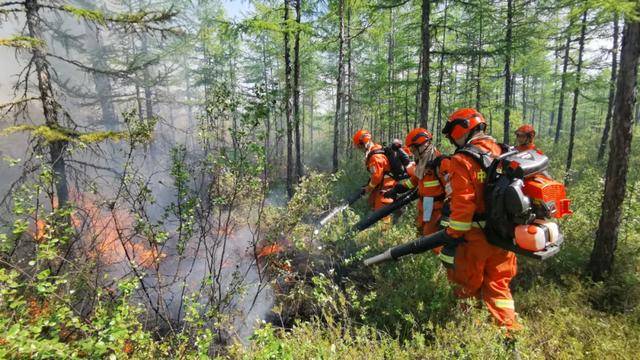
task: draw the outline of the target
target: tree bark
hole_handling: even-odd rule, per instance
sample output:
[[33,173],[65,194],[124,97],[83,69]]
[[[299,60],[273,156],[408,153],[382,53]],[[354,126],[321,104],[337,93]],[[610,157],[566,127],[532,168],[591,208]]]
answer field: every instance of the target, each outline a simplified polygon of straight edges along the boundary
[[304,174],[302,162],[301,140],[300,123],[300,58],[299,60],[300,52],[300,34],[301,12],[301,0],[295,0],[296,20],[297,30],[296,28],[294,43],[294,93],[293,104],[295,128],[296,167],[296,172],[297,181],[298,183]]
[[420,126],[424,128],[428,128],[429,97],[430,83],[430,78],[429,74],[430,70],[430,48],[431,44],[430,33],[430,16],[431,0],[422,0],[421,36],[422,40],[421,73],[421,77]]
[[[60,104],[56,101],[51,82],[51,79],[46,56],[41,47],[35,46],[31,50],[36,75],[38,79],[38,88],[43,109],[43,113],[45,120],[45,125],[53,129],[60,128],[62,125]],[[63,207],[68,203],[69,195],[66,173],[65,153],[67,145],[67,141],[53,141],[48,144],[49,149],[50,161],[53,171],[58,207]],[[25,0],[24,5],[28,32],[30,37],[39,40],[44,40],[42,35],[41,24],[41,19],[38,13],[40,8],[37,0]]]
[[605,122],[597,157],[599,162],[603,160],[606,147],[606,143],[608,139],[611,124],[611,120],[613,113],[613,108],[615,91],[615,87],[617,75],[617,60],[618,50],[619,28],[619,17],[616,13],[614,21],[614,31],[613,38],[612,57],[611,74],[609,92],[607,111]]
[[512,45],[513,9],[513,0],[508,0],[507,7],[507,19],[506,38],[505,67],[504,74],[505,72],[504,101],[504,122],[503,141],[506,145],[509,143],[510,133],[510,115],[512,86],[511,81],[511,59]]
[[525,123],[529,122],[527,118],[527,93],[526,95],[527,76],[524,74],[522,74],[522,87],[521,91],[522,99],[522,121]]
[[576,121],[578,101],[580,92],[580,88],[581,72],[583,56],[587,22],[587,11],[584,11],[582,15],[580,36],[579,43],[578,61],[576,69],[576,81],[574,89],[574,94],[571,118],[571,122],[569,144],[566,164],[565,183],[568,181],[572,163],[575,134]]
[[441,53],[439,57],[439,70],[437,90],[437,127],[435,132],[436,134],[436,142],[439,147],[440,143],[440,130],[442,127],[442,92],[444,77],[444,56],[446,49],[446,39],[447,17],[448,1],[445,0],[444,8],[443,25],[442,32],[443,30],[442,39],[442,49]]
[[290,199],[293,195],[293,170],[294,165],[293,152],[293,142],[292,115],[291,92],[291,65],[289,39],[289,7],[288,0],[284,0],[284,51],[285,73],[285,89],[284,93],[285,115],[286,125],[287,147],[286,185],[287,193]]
[[[636,97],[637,72],[640,55],[640,21],[627,18],[623,33],[619,75],[617,81],[612,129],[612,136],[609,143],[610,151],[607,169],[602,209],[594,246],[589,265],[592,277],[596,281],[602,280],[612,269],[623,208],[623,201],[625,197],[628,168],[632,140],[633,110]],[[640,6],[636,6],[636,10],[640,10]]]
[[[482,67],[483,37],[483,12],[481,9],[480,14],[478,39],[478,45],[476,63],[476,92],[475,107],[477,111],[481,111],[481,75]],[[445,3],[444,25],[446,29],[446,1]],[[440,127],[440,118],[438,124],[438,130]],[[443,46],[443,53],[444,51],[444,44]]]
[[554,52],[554,70],[553,77],[554,79],[553,84],[552,107],[550,113],[548,130],[547,131],[550,137],[553,133],[553,126],[555,117],[556,99],[558,90],[555,79],[556,79],[558,74],[559,60],[559,48],[557,42],[557,36],[554,42],[555,47]]
[[338,0],[339,32],[339,40],[338,69],[336,91],[336,110],[334,120],[334,133],[333,146],[332,169],[333,173],[338,171],[339,164],[338,151],[339,153],[340,127],[343,113],[342,109],[343,101],[343,89],[344,61],[344,48],[345,36],[344,13],[344,0]]
[[564,102],[564,96],[566,84],[567,73],[570,51],[571,35],[570,31],[571,31],[572,24],[569,24],[566,31],[566,37],[567,35],[564,51],[563,68],[561,78],[560,96],[558,106],[558,114],[557,118],[555,135],[554,140],[554,145],[558,144],[560,138],[560,134],[562,127],[563,116]]

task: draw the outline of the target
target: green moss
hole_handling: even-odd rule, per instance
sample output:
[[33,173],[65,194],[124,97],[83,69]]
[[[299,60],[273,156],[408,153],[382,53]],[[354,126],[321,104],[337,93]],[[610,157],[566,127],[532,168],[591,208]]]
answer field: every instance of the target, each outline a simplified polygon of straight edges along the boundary
[[5,46],[17,48],[24,48],[28,49],[40,47],[43,47],[45,44],[44,40],[31,37],[27,36],[15,35],[8,38],[0,39],[0,46]]
[[0,131],[0,136],[4,136],[19,132],[29,132],[33,135],[41,138],[48,143],[64,141],[88,144],[100,142],[108,140],[119,141],[127,137],[125,133],[112,131],[101,131],[82,133],[67,129],[42,125],[37,126],[33,125],[20,125],[16,126],[11,126]]

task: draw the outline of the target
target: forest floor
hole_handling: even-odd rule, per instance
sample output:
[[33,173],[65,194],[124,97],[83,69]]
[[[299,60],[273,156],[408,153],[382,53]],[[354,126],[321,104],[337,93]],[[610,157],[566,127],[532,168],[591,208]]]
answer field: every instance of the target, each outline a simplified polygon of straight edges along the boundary
[[[370,269],[360,265],[364,253],[353,259],[350,273],[337,284],[332,269],[327,270],[326,261],[314,267],[318,270],[284,294],[275,310],[283,324],[267,324],[256,331],[249,346],[234,346],[228,355],[233,358],[277,359],[327,358],[336,359],[355,358],[359,359],[470,358],[476,359],[513,358],[512,344],[505,340],[505,332],[491,323],[488,313],[479,303],[455,301],[443,268],[435,256],[427,253]],[[599,216],[603,181],[601,171],[587,156],[576,160],[578,172],[573,173],[568,187],[574,215],[559,222],[567,239],[561,252],[545,262],[519,258],[517,275],[511,285],[519,318],[526,328],[515,335],[516,346],[522,359],[550,358],[554,359],[597,358],[635,359],[640,348],[640,187],[640,176],[631,174],[615,269],[605,282],[592,283],[586,271]],[[363,232],[354,239],[345,238],[341,229],[358,217],[354,214],[332,226],[312,245],[322,249],[323,257],[332,252],[336,258],[355,241],[358,246],[370,245],[365,255],[373,254],[388,247],[415,238],[414,213],[412,208],[395,227],[384,232],[378,227]],[[308,186],[315,189],[328,183],[326,192],[343,195],[357,186],[356,176],[345,176],[333,182],[312,180],[302,185],[301,197],[312,197],[316,192],[303,189]],[[542,145],[552,159],[552,169],[561,169],[563,146]],[[309,225],[300,224],[292,234],[299,237],[299,244],[309,243]],[[636,143],[631,169],[638,165],[640,158]],[[361,215],[367,212],[364,200],[354,210]],[[560,179],[561,172],[552,170],[554,176]],[[586,150],[577,154],[589,154]]]

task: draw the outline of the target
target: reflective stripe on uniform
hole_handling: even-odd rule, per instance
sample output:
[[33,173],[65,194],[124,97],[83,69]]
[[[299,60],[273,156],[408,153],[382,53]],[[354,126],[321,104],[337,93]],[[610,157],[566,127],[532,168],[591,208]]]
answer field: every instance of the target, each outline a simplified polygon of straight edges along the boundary
[[406,179],[402,181],[402,184],[409,189],[412,189],[414,186],[412,182],[411,183],[410,179]]
[[438,256],[441,261],[450,264],[454,264],[454,257],[446,255],[442,253],[441,252]]
[[460,231],[467,231],[471,229],[472,222],[464,222],[452,220],[450,220],[449,223],[449,227],[455,230]]
[[494,302],[496,307],[506,309],[514,309],[514,301],[511,299],[495,299]]
[[424,187],[433,187],[441,185],[439,184],[441,183],[437,180],[432,180],[434,181],[424,181],[423,184]]
[[449,227],[449,221],[447,220],[441,220],[440,223],[441,226],[445,227]]

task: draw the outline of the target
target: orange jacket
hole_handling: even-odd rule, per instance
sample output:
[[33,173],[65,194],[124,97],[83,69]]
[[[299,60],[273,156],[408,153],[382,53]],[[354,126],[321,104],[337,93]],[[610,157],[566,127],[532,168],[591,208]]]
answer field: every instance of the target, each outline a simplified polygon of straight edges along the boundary
[[[456,153],[450,159],[450,169],[449,173],[450,179],[451,193],[449,197],[451,211],[447,233],[456,238],[462,237],[467,231],[471,230],[472,226],[478,227],[478,223],[473,221],[474,214],[484,214],[485,209],[484,200],[484,185],[487,175],[478,162],[467,154],[463,153]],[[471,144],[491,153],[496,156],[502,153],[500,146],[494,141],[487,139],[481,139],[470,142]]]
[[[417,205],[418,214],[416,218],[418,227],[425,225],[423,215],[424,208],[423,203],[425,197],[429,197],[434,198],[433,209],[433,215],[430,222],[433,222],[436,228],[440,220],[440,210],[443,206],[445,195],[445,189],[443,185],[446,183],[446,174],[448,170],[449,162],[449,158],[443,158],[436,170],[428,167],[420,180],[415,174],[415,166],[407,169],[410,178],[403,180],[401,184],[410,189],[418,186],[418,193],[419,197]],[[442,154],[438,151],[435,155],[439,156]]]
[[367,189],[369,193],[373,191],[377,188],[382,189],[393,187],[395,185],[395,181],[389,174],[391,171],[391,167],[388,158],[383,154],[376,154],[368,155],[374,151],[383,149],[381,145],[375,144],[369,149],[366,159],[366,165],[369,172],[371,174]]

